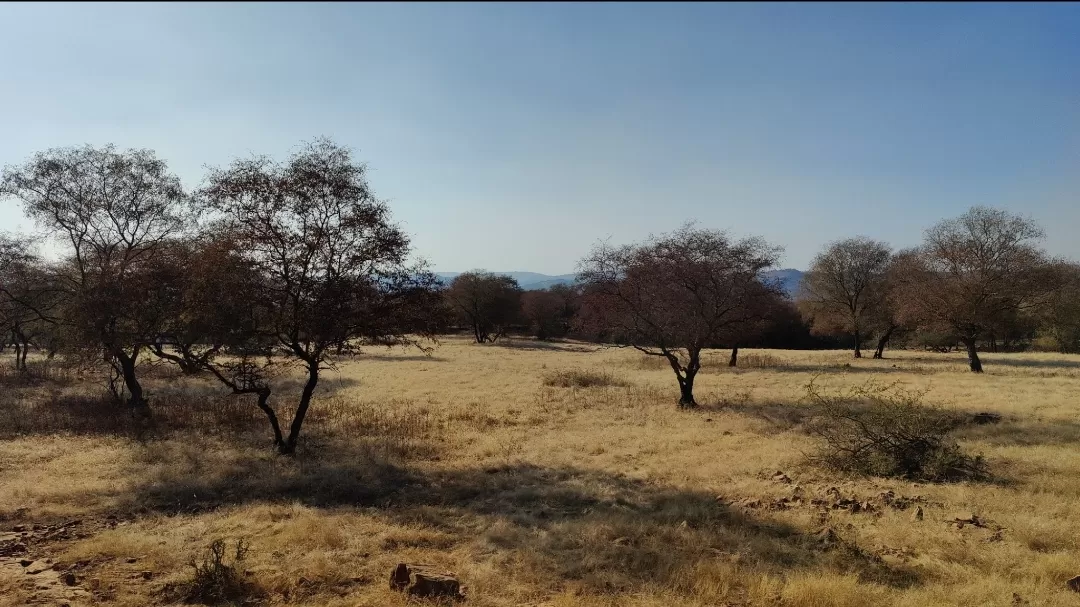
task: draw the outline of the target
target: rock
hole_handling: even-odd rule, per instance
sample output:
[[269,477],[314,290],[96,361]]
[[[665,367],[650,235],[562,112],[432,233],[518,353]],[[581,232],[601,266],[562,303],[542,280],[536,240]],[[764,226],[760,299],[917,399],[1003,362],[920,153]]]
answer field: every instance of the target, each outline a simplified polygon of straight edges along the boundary
[[781,471],[777,471],[772,477],[772,480],[779,482],[786,483],[790,483],[791,479],[785,474]]
[[919,521],[923,520],[924,514],[923,510],[921,506],[917,506],[913,513],[912,518],[915,521]]
[[796,484],[792,489],[792,494],[795,499],[803,499],[805,495],[805,491],[800,485]]
[[1080,593],[1080,575],[1079,575],[1066,581],[1066,586],[1072,591]]
[[973,419],[974,423],[982,425],[985,424],[997,423],[1001,421],[1002,415],[990,412],[981,412],[974,414]]
[[23,559],[19,561],[19,562],[22,567],[29,567],[32,563],[33,565],[34,561],[30,559]]
[[138,559],[135,557],[130,557],[126,559],[126,563],[131,564],[132,564],[136,563]]
[[712,418],[705,418],[704,422],[711,422],[713,421]]
[[146,570],[140,572],[140,574],[143,579],[147,580],[151,579],[153,574],[152,571]]
[[622,546],[626,546],[631,544],[630,538],[626,537],[620,537],[613,540],[614,545]]
[[51,566],[41,561],[35,561],[30,565],[26,567],[25,572],[26,574],[35,575],[43,572],[49,570]]
[[16,526],[12,527],[12,531],[19,533],[21,533],[27,531],[27,526],[25,525],[14,525]]
[[404,591],[411,595],[421,597],[434,597],[463,598],[460,582],[453,573],[438,572],[432,565],[399,563],[390,574],[390,587],[395,590]]
[[77,583],[77,579],[76,575],[72,572],[66,572],[61,578],[64,584],[69,586],[73,586]]

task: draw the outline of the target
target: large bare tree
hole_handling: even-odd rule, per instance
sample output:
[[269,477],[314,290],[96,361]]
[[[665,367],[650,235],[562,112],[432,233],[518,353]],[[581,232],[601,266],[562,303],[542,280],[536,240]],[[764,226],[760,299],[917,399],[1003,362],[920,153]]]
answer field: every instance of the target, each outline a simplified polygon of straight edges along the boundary
[[891,255],[890,245],[863,237],[855,237],[831,243],[816,256],[801,282],[798,302],[801,310],[811,322],[815,332],[820,334],[845,333],[852,335],[854,342],[854,358],[862,358],[861,344],[873,326],[879,324],[883,310],[887,305],[886,275]]
[[222,222],[222,229],[235,245],[234,249],[259,277],[254,287],[265,313],[259,320],[259,333],[271,338],[275,352],[299,363],[308,376],[287,435],[278,439],[281,453],[293,453],[321,371],[330,363],[332,354],[350,352],[365,344],[423,344],[416,336],[433,334],[440,304],[436,277],[420,264],[410,264],[410,244],[407,235],[391,221],[387,204],[376,198],[367,181],[365,165],[354,161],[350,150],[323,138],[305,145],[282,164],[263,157],[236,161],[229,168],[213,170],[200,197]]
[[136,373],[139,357],[155,339],[164,310],[170,303],[170,297],[155,280],[156,264],[167,240],[182,234],[189,221],[189,200],[178,179],[151,150],[119,151],[111,145],[101,148],[88,146],[47,150],[36,155],[24,165],[5,168],[0,186],[0,193],[22,200],[25,212],[58,239],[66,255],[59,266],[57,286],[64,290],[64,311],[58,316],[70,347],[100,351],[122,376],[133,408],[143,411],[148,403]]
[[1041,228],[1029,219],[1000,210],[983,207],[974,207],[960,217],[943,221],[926,231],[922,245],[898,255],[896,272],[898,313],[903,320],[924,330],[952,334],[966,346],[971,372],[983,372],[976,345],[980,338],[1014,314],[1033,310],[1046,302],[1059,286],[1060,274],[1042,249],[1036,244],[1043,235]]
[[676,376],[680,391],[679,406],[696,407],[693,390],[695,378],[701,367],[701,350],[719,342],[736,341],[739,331],[750,328],[771,310],[768,303],[780,293],[780,284],[762,282],[761,273],[776,264],[780,250],[757,238],[733,240],[721,231],[694,228],[694,224],[687,224],[672,233],[652,237],[642,243],[616,247],[600,244],[579,264],[579,280],[584,286],[582,322],[595,333],[606,333],[610,340],[636,348],[646,354],[665,358]]

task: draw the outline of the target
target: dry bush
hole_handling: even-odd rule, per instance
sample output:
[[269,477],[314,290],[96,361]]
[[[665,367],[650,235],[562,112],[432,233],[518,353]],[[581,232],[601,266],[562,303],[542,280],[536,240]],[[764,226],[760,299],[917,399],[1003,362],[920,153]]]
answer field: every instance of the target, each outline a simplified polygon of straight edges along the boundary
[[240,605],[249,604],[257,598],[257,589],[242,578],[236,569],[246,558],[249,547],[243,539],[237,540],[231,561],[226,563],[227,546],[223,539],[215,539],[199,559],[192,559],[189,564],[194,570],[193,578],[185,584],[181,585],[184,602],[208,605]]
[[762,353],[740,353],[737,359],[737,368],[753,368],[757,369],[768,368],[776,368],[784,365],[783,361],[774,355]]
[[569,370],[559,370],[548,374],[544,379],[543,383],[547,386],[570,388],[617,387],[624,387],[629,384],[624,380],[607,371],[592,371],[571,369]]
[[823,441],[820,451],[813,457],[817,462],[835,470],[872,476],[899,477],[915,480],[946,481],[983,478],[989,473],[981,456],[969,456],[962,451],[950,434],[965,421],[961,415],[921,402],[927,391],[907,391],[895,384],[881,385],[871,382],[833,394],[826,394],[812,379],[806,387],[806,397],[818,410],[808,425],[808,430]]

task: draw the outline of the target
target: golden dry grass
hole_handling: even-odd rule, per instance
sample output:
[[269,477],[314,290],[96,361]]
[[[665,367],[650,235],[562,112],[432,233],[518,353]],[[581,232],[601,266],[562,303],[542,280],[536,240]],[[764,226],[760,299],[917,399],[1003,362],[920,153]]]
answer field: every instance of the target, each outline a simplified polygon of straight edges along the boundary
[[[726,352],[710,352],[696,390],[701,410],[678,412],[672,371],[635,351],[520,340],[485,346],[450,337],[428,358],[414,352],[374,350],[325,374],[296,458],[273,456],[260,414],[251,403],[221,396],[212,384],[170,377],[155,380],[157,421],[137,429],[122,416],[106,424],[85,421],[100,405],[72,400],[85,385],[5,387],[0,424],[0,520],[4,526],[79,518],[85,537],[35,544],[30,549],[66,564],[79,563],[80,585],[95,593],[94,604],[128,606],[166,603],[164,587],[191,577],[187,563],[216,537],[251,541],[246,578],[264,589],[266,605],[406,605],[385,580],[398,561],[430,562],[457,573],[467,587],[470,605],[616,606],[1078,605],[1063,581],[1080,573],[1080,402],[1080,357],[1044,354],[986,354],[984,375],[969,374],[962,355],[889,351],[887,360],[852,360],[847,352],[742,351],[747,367],[728,369]],[[929,398],[956,411],[1001,413],[1002,423],[966,428],[959,438],[966,449],[984,454],[996,476],[993,482],[935,485],[883,479],[836,478],[803,462],[814,442],[802,431],[804,386],[814,375],[827,386],[855,385],[871,379],[930,389]],[[880,506],[857,514],[810,505],[834,486],[844,496],[873,501],[884,491],[921,500],[925,518],[915,522],[911,511]],[[2,578],[0,605],[22,605],[28,600],[25,587]],[[561,387],[551,379],[584,372],[616,385]],[[947,521],[958,511],[971,511],[990,524],[959,529]],[[803,502],[784,506],[797,490],[805,494]],[[793,482],[773,480],[779,469]]]

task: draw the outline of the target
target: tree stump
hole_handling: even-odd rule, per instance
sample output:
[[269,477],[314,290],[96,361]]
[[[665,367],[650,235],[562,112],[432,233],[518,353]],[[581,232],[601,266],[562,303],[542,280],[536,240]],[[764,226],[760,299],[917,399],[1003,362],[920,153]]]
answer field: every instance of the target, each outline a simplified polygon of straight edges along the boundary
[[399,563],[390,574],[390,589],[404,591],[411,595],[419,597],[445,597],[459,599],[464,598],[459,581],[453,573],[437,571],[434,566],[425,564],[413,564]]

